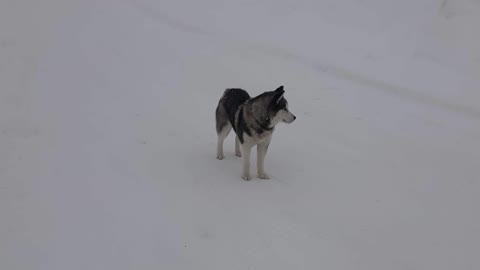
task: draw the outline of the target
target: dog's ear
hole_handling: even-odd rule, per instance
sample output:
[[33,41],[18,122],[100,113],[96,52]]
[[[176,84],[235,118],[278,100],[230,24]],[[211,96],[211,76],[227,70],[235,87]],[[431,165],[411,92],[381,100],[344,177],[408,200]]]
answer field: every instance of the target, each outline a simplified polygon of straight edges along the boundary
[[273,102],[277,103],[277,104],[282,100],[284,92],[285,92],[283,85],[279,87],[274,91],[274,95]]

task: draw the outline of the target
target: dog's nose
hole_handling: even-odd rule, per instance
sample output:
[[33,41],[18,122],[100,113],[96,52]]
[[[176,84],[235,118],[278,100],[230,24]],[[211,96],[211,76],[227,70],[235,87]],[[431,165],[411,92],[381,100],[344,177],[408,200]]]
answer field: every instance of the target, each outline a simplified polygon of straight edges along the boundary
[[294,121],[296,118],[296,116],[294,116]]

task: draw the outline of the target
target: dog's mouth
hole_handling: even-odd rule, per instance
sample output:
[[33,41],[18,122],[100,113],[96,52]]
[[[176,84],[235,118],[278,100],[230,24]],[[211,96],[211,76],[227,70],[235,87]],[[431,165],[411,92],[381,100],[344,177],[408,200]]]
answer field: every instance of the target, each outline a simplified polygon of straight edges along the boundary
[[284,119],[281,121],[288,124],[291,123],[295,121],[296,117],[295,116],[290,120]]

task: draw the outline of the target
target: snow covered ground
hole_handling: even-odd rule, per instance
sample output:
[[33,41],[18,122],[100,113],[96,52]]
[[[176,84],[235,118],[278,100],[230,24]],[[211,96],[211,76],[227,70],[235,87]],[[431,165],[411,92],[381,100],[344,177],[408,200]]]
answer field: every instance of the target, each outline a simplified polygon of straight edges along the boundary
[[[146,0],[5,0],[0,2],[0,269],[70,269],[362,269],[366,270],[435,269],[480,269],[480,31],[480,0],[281,0],[204,1]],[[223,90],[228,87],[244,87],[254,95],[284,84],[291,109],[298,117],[294,124],[278,126],[265,162],[272,180],[241,181],[241,160],[233,155],[233,135],[226,141],[226,161],[215,160],[214,109]]]

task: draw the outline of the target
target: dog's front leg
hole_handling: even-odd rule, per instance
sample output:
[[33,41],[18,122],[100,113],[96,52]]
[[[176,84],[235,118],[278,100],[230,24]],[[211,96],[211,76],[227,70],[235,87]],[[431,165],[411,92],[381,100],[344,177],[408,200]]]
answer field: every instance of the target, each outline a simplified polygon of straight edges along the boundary
[[250,171],[250,158],[251,150],[252,146],[245,143],[243,144],[242,145],[243,164],[243,169],[242,178],[247,181],[250,180],[251,180]]
[[235,155],[239,157],[243,156],[241,154],[240,145],[240,141],[238,137],[239,136],[236,136],[235,143]]
[[265,158],[268,148],[270,141],[265,141],[267,142],[263,142],[257,145],[257,167],[258,177],[261,179],[270,179],[269,175],[265,172],[264,167],[264,162]]

